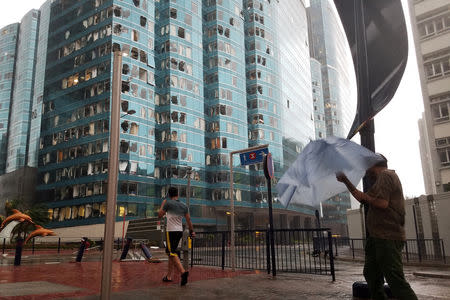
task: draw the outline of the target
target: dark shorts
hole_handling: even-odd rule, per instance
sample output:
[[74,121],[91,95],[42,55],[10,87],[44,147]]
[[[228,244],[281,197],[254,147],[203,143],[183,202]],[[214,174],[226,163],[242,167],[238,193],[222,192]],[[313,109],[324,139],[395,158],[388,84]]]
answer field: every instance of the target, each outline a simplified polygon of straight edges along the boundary
[[181,240],[183,232],[181,231],[175,231],[171,232],[166,232],[166,253],[170,256],[180,256],[180,251],[177,250],[178,245],[180,240]]

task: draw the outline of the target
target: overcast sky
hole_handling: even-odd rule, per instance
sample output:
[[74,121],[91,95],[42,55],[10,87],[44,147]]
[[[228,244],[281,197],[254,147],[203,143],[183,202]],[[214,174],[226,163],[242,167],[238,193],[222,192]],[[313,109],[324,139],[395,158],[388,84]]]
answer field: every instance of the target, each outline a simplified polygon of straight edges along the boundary
[[[389,167],[396,170],[403,184],[404,192],[406,196],[418,196],[425,192],[424,187],[418,142],[419,137],[417,120],[421,117],[421,113],[423,110],[423,102],[422,100],[414,46],[412,39],[409,21],[409,11],[406,0],[402,0],[407,21],[409,38],[409,58],[405,73],[396,94],[391,102],[375,118],[375,128],[376,151],[384,154],[389,159]],[[32,8],[39,8],[46,0],[21,0],[13,1],[1,0],[0,19],[0,28],[6,25],[16,22],[20,22],[21,18]]]

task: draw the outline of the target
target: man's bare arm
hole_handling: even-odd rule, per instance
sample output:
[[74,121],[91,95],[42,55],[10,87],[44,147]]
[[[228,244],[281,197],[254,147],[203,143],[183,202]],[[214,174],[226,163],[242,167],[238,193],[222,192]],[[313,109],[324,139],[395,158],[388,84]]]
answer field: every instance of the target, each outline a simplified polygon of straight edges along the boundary
[[162,218],[165,214],[167,212],[163,210],[163,208],[166,202],[166,198],[162,203],[160,208],[158,212],[158,218]]
[[195,237],[195,234],[189,213],[186,213],[185,216],[186,220],[189,230],[191,236],[194,237]]
[[364,204],[366,203],[373,206],[378,208],[385,209],[388,207],[389,202],[385,199],[373,197],[369,195],[368,194],[358,190],[349,180],[345,174],[341,172],[340,172],[336,174],[336,176],[337,180],[345,184],[347,188],[356,200]]

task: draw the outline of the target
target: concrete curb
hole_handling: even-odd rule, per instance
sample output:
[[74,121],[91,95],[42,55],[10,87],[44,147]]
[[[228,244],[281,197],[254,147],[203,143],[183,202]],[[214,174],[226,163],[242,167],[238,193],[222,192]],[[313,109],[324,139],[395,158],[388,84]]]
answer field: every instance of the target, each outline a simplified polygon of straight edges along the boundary
[[435,278],[446,279],[450,279],[450,272],[449,274],[437,273],[419,272],[413,272],[413,275],[423,277]]
[[[450,264],[439,263],[435,263],[423,262],[422,263],[418,262],[409,262],[403,261],[403,265],[406,266],[428,267],[443,269],[450,269]],[[355,262],[364,263],[364,259],[362,258],[357,258],[353,259],[352,257],[335,256],[334,259],[340,261],[338,260],[349,262]]]

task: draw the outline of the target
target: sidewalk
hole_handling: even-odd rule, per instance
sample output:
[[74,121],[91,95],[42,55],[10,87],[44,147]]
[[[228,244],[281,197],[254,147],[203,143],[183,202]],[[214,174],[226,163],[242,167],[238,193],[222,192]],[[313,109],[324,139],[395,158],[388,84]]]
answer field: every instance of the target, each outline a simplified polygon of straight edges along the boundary
[[[293,274],[281,273],[274,279],[265,272],[255,271],[240,271],[233,273],[229,270],[223,271],[219,268],[215,268],[196,266],[190,270],[189,283],[184,287],[179,287],[179,276],[175,277],[173,283],[163,283],[161,280],[165,273],[167,262],[158,263],[138,262],[113,262],[112,299],[277,299],[353,299],[351,288],[353,282],[363,280],[362,274],[362,264],[337,261],[336,268],[336,281],[332,282],[330,276],[307,274]],[[24,300],[29,299],[99,299],[101,276],[101,262],[63,263],[56,263],[51,264],[25,265],[19,267],[9,266],[0,266],[0,299]],[[435,269],[428,269],[424,270],[413,267],[405,267],[406,277],[421,300],[450,299],[450,289],[449,280],[444,278],[430,278],[412,275],[414,271],[421,271],[431,272]]]

